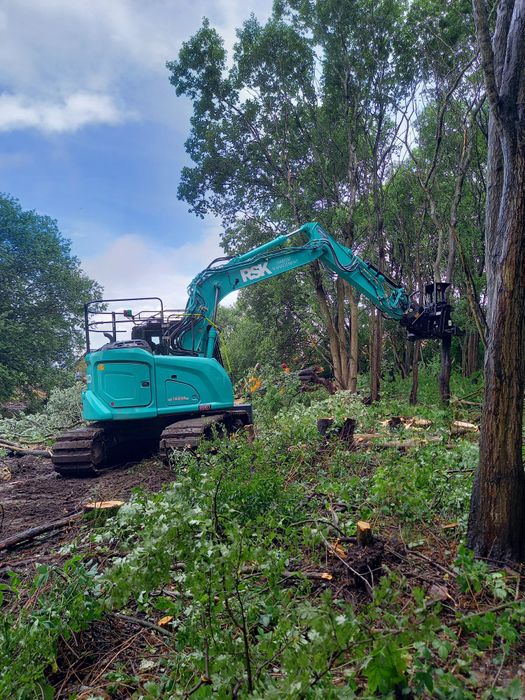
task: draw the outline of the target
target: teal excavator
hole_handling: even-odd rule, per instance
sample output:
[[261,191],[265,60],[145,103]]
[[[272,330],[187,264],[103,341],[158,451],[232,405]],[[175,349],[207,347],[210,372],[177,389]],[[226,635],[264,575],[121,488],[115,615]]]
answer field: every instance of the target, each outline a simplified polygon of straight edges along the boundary
[[[71,477],[96,475],[105,469],[160,451],[161,457],[166,458],[172,450],[195,446],[214,429],[228,433],[252,422],[251,405],[235,403],[232,383],[221,361],[216,320],[219,302],[232,292],[317,261],[345,280],[368,299],[387,317],[399,321],[407,330],[409,339],[441,338],[459,333],[451,318],[451,308],[445,297],[447,283],[436,282],[426,285],[424,306],[413,305],[405,290],[381,271],[332,238],[319,223],[306,223],[297,230],[278,237],[242,255],[218,258],[194,278],[189,287],[189,298],[184,312],[166,311],[160,298],[96,300],[85,305],[86,361],[86,388],[83,393],[83,417],[91,425],[63,434],[54,444],[52,456],[55,469],[61,475]],[[154,302],[160,307],[155,312],[105,311],[109,302]],[[93,332],[102,332],[109,342],[97,349],[90,349]],[[131,338],[119,341],[117,335],[126,322],[131,328]],[[303,243],[295,246],[290,239],[301,236]]]

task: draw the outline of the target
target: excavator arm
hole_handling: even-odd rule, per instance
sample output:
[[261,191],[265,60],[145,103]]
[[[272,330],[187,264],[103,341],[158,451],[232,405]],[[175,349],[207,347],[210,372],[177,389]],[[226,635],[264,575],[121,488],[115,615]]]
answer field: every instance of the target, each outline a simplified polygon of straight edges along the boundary
[[[280,236],[244,254],[231,258],[221,258],[213,262],[193,279],[188,289],[189,297],[183,319],[175,326],[167,330],[166,339],[173,353],[212,357],[215,351],[217,332],[215,323],[218,305],[222,299],[232,292],[309,264],[317,260],[346,281],[371,301],[387,317],[403,322],[410,312],[410,302],[405,290],[371,264],[364,261],[350,249],[335,241],[320,224],[314,222],[302,225],[298,230]],[[301,245],[290,245],[290,238],[300,234],[307,240]]]

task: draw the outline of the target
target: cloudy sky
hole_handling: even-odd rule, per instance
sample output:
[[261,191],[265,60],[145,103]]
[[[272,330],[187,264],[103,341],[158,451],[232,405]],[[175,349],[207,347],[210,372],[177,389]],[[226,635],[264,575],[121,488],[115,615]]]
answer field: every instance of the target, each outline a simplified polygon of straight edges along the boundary
[[17,197],[23,207],[55,218],[89,274],[104,284],[106,296],[161,295],[170,305],[185,306],[185,288],[193,275],[220,253],[218,222],[198,220],[176,196],[181,167],[188,162],[183,147],[189,128],[191,104],[177,97],[164,62],[176,58],[179,46],[197,30],[206,15],[231,47],[236,29],[252,11],[263,21],[271,10],[271,0],[123,0],[0,0],[0,191]]

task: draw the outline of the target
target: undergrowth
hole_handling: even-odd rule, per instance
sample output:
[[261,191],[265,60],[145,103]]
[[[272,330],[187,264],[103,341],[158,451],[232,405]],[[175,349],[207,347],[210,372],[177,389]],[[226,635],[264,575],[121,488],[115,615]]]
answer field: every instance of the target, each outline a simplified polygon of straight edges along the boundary
[[42,410],[36,413],[27,413],[16,417],[0,419],[0,439],[9,440],[26,444],[43,442],[54,437],[64,430],[81,423],[81,391],[83,387],[82,383],[78,382],[71,387],[55,389],[51,392],[49,398]]
[[[317,698],[521,698],[522,686],[516,674],[525,616],[525,607],[511,571],[493,571],[461,545],[477,445],[462,438],[450,444],[448,429],[452,415],[439,407],[413,408],[389,401],[370,408],[346,392],[322,399],[302,398],[272,415],[262,396],[258,408],[264,416],[254,440],[246,433],[202,445],[198,454],[177,453],[172,457],[176,479],[159,494],[136,493],[117,515],[68,546],[69,561],[60,569],[39,566],[29,592],[15,574],[2,586],[4,614],[0,628],[0,698],[53,697],[53,675],[62,672],[57,647],[62,638],[69,642],[96,620],[111,620],[117,610],[141,619],[160,621],[170,634],[165,653],[152,660],[145,675],[107,669],[102,688],[111,697],[158,698],[192,697]],[[367,519],[399,560],[434,550],[443,570],[434,584],[385,555],[381,577],[360,591],[340,561],[350,561],[356,520]],[[377,443],[393,437],[385,418],[413,413],[433,421],[423,433],[402,429],[401,437],[433,435],[439,440],[406,452],[372,446],[352,451],[334,437],[326,440],[316,432],[317,417],[334,416],[336,426],[349,416],[357,418],[361,432],[377,431]]]

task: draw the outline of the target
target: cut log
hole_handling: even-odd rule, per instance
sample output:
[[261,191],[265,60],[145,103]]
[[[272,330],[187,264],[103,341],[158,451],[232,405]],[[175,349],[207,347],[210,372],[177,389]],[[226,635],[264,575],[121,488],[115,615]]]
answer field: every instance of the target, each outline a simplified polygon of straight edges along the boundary
[[12,548],[36,538],[41,535],[51,531],[61,529],[82,518],[83,516],[83,512],[77,512],[65,518],[41,525],[21,532],[6,539],[0,543],[0,551]]
[[118,510],[126,502],[119,500],[109,500],[107,501],[100,501],[87,503],[84,507],[84,510],[87,512],[98,510],[105,510],[103,511],[112,510]]
[[432,425],[432,421],[428,419],[420,418],[412,418],[407,422],[407,426],[411,427],[424,428],[430,427]]
[[397,440],[391,441],[375,442],[375,440],[382,437],[375,433],[368,434],[358,434],[354,436],[354,442],[357,447],[372,447],[376,449],[387,449],[391,448],[406,449],[423,446],[430,443],[442,442],[442,437],[438,436],[430,436],[425,438],[421,438],[405,440]]
[[51,451],[49,450],[32,449],[24,447],[15,443],[12,443],[8,441],[0,440],[0,449],[4,449],[10,452],[18,454],[22,456],[29,455],[36,456],[40,456],[48,458],[52,457],[51,456]]
[[363,521],[357,521],[357,543],[362,546],[370,546],[373,542],[373,538],[372,529],[370,523]]
[[468,433],[475,433],[479,432],[479,427],[472,423],[461,421],[453,421],[451,424],[451,434],[456,435],[460,435]]

